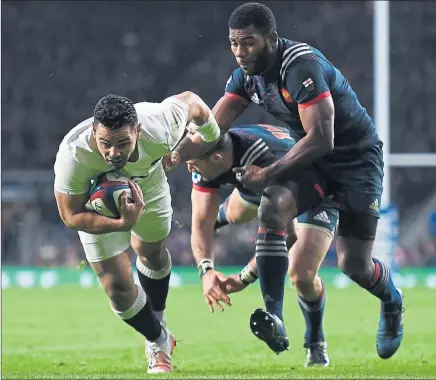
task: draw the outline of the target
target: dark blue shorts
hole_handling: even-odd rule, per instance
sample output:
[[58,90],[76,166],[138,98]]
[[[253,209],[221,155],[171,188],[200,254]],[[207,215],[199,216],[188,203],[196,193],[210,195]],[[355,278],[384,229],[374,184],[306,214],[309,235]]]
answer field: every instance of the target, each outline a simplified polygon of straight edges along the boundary
[[326,182],[326,193],[333,195],[333,200],[335,204],[340,210],[367,214],[380,218],[380,209],[381,197],[383,189],[383,169],[384,165],[383,161],[382,142],[378,142],[365,149],[357,148],[336,155],[334,159],[325,158],[318,161],[315,166],[322,177],[322,181]]
[[[307,227],[311,227],[323,230],[324,231],[333,237],[337,226],[339,216],[331,197],[326,197],[324,200],[312,209],[300,215],[297,219],[300,226]],[[240,195],[243,200],[258,207],[260,204],[261,197],[245,191],[241,189],[238,189]]]

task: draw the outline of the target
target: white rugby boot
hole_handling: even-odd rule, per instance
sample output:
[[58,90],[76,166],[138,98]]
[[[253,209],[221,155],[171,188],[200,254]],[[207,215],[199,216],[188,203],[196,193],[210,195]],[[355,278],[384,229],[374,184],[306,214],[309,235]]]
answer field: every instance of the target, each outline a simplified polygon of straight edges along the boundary
[[[170,331],[162,322],[162,334],[166,335],[163,337],[161,336],[156,342],[152,342],[146,341],[146,357],[148,361],[148,368],[147,373],[151,374],[160,373],[165,373],[172,372],[173,368],[171,359],[174,349],[176,345],[176,340]],[[162,338],[165,340],[161,343],[158,343],[161,339]]]

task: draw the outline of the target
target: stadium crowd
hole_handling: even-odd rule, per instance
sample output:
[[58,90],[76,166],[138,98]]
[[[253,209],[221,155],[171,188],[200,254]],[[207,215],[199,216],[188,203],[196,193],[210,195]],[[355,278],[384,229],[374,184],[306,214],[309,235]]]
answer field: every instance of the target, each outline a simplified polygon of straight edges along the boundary
[[[160,101],[169,95],[189,89],[195,91],[212,106],[222,93],[226,81],[235,64],[227,39],[227,21],[230,11],[241,2],[196,2],[188,5],[184,2],[136,2],[127,7],[121,2],[55,2],[6,2],[2,5],[4,33],[16,37],[2,40],[2,202],[2,259],[5,264],[38,265],[77,265],[84,257],[77,235],[63,226],[56,212],[51,181],[32,181],[25,174],[37,170],[52,172],[55,155],[61,139],[70,128],[91,115],[96,101],[108,92],[130,97],[134,101]],[[425,2],[392,2],[391,7],[391,149],[395,152],[436,152],[436,108],[432,106],[432,96],[436,91],[436,82],[427,79],[436,75],[436,27],[432,21],[436,15],[436,9]],[[321,49],[352,83],[362,103],[372,115],[374,86],[373,79],[372,2],[271,2],[267,4],[276,14],[280,34],[294,40],[301,40]],[[169,242],[175,265],[193,265],[190,249],[190,176],[183,166],[169,175],[174,207],[174,220]],[[414,168],[393,168],[392,175],[392,198],[399,208],[402,225],[436,190],[436,176],[434,168]],[[242,265],[254,251],[254,224],[244,226],[228,227],[222,230],[216,244],[217,263]],[[436,233],[428,223],[428,232],[415,247],[398,246],[395,259],[399,265],[417,266],[436,265]],[[259,110],[252,107],[239,122],[278,123]],[[20,179],[9,180],[8,172],[23,173]],[[327,264],[336,265],[333,249],[327,258]],[[30,13],[36,17],[20,17]],[[232,240],[232,246],[223,243]],[[107,19],[112,20],[108,29]]]

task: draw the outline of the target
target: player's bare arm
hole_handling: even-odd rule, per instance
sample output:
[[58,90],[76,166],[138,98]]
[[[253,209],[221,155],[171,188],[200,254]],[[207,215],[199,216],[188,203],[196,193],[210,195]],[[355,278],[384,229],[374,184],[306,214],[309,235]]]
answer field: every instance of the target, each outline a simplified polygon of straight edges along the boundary
[[224,281],[224,277],[221,273],[214,271],[213,260],[213,252],[214,226],[219,206],[220,200],[219,195],[213,192],[202,192],[192,188],[191,198],[192,204],[192,221],[191,244],[194,257],[201,273],[203,284],[203,294],[206,302],[211,312],[214,312],[214,305],[222,311],[224,310],[220,302],[221,301],[231,306],[229,297],[225,294],[221,288],[221,282]]
[[93,211],[88,211],[85,206],[89,198],[89,193],[78,195],[71,195],[59,192],[55,190],[55,196],[60,216],[66,226],[70,228],[92,234],[102,234],[120,231],[129,231],[133,226],[144,210],[144,203],[141,190],[137,184],[132,181],[129,182],[132,192],[133,203],[128,203],[126,194],[121,194],[120,211],[121,219],[116,219],[103,216]]
[[257,258],[253,257],[240,273],[227,276],[223,284],[226,294],[236,293],[244,289],[249,285],[254,282],[258,279],[258,275],[256,259]]
[[174,168],[181,162],[200,156],[209,150],[220,137],[220,131],[213,115],[212,111],[200,97],[191,91],[187,91],[172,97],[177,99],[187,106],[188,109],[187,122],[189,126],[188,130],[199,135],[201,139],[183,138],[178,145],[164,161],[167,170]]
[[240,99],[235,97],[230,94],[224,94],[217,102],[212,111],[219,126],[222,134],[226,132],[231,128],[234,123],[243,113],[247,107],[249,103],[244,99]]
[[[168,169],[176,166],[181,162],[197,158],[204,154],[214,146],[215,142],[207,142],[203,139],[196,139],[191,136],[187,135],[181,141],[171,154],[164,160],[164,164]],[[231,128],[231,127],[236,120],[244,111],[247,107],[248,103],[242,101],[226,95],[220,98],[212,110],[212,115],[218,126],[221,131],[221,135]],[[199,128],[195,131],[199,132]],[[179,96],[185,94],[185,93],[178,95]]]
[[334,146],[334,104],[330,95],[317,103],[309,106],[299,105],[299,113],[306,136],[299,140],[291,150],[279,160],[267,167],[261,168],[253,165],[245,168],[235,168],[232,170],[238,174],[238,178],[244,185],[244,186],[257,192],[274,180],[278,176],[306,166],[310,164],[318,158],[327,154],[333,150]]
[[333,150],[334,146],[334,106],[332,97],[330,96],[323,99],[319,102],[306,107],[303,105],[299,105],[299,113],[302,124],[306,134],[283,158],[266,168],[266,181],[279,175],[309,165],[318,158],[327,154]]

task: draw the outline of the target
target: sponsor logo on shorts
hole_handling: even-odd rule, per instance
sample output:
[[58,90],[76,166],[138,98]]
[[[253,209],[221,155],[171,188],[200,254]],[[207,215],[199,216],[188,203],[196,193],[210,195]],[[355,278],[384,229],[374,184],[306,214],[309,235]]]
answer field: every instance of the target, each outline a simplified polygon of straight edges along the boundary
[[371,202],[371,205],[369,207],[370,209],[375,211],[378,212],[379,210],[379,203],[377,199],[376,198],[372,204]]
[[312,219],[328,224],[330,224],[330,221],[326,212],[324,211],[321,212],[312,218]]

